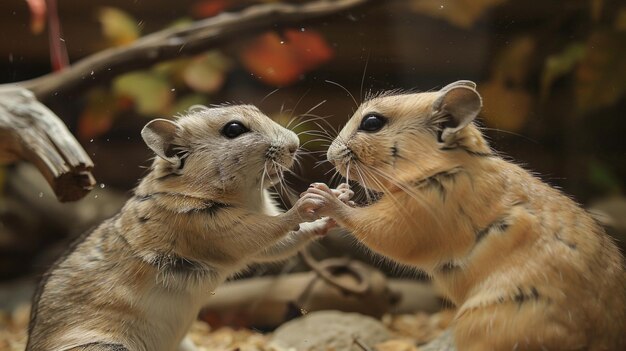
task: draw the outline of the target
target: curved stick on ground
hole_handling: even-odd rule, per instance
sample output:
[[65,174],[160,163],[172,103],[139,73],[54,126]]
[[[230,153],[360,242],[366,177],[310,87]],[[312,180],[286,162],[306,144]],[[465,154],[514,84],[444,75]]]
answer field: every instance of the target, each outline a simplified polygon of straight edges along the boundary
[[36,99],[32,92],[18,86],[5,86],[0,89],[0,162],[5,163],[20,160],[27,160],[37,167],[53,189],[59,201],[73,201],[82,198],[93,188],[95,181],[90,171],[93,167],[92,161],[61,120],[50,110]]

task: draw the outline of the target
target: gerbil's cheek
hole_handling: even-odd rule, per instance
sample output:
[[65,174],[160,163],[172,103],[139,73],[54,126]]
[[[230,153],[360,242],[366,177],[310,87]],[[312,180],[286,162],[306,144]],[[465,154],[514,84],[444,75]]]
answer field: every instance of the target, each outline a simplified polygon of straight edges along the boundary
[[289,149],[294,151],[291,153],[295,153],[299,147],[300,145],[300,141],[297,135],[297,134],[292,131],[289,131],[290,133],[289,141],[287,143]]

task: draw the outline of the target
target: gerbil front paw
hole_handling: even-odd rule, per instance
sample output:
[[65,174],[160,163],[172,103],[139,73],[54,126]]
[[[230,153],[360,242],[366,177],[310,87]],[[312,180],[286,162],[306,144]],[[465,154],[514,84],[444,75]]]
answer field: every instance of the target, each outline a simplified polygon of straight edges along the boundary
[[321,197],[323,199],[323,203],[319,211],[320,215],[333,217],[341,206],[345,206],[345,203],[340,200],[340,196],[348,201],[351,196],[351,191],[339,190],[334,190],[329,188],[326,184],[322,183],[313,183],[302,196],[316,195]]
[[334,219],[333,219],[329,217],[324,217],[312,223],[312,224],[316,225],[313,227],[313,234],[317,236],[325,236],[328,232],[331,229],[337,226],[337,224]]
[[344,203],[352,207],[356,206],[355,205],[355,202],[350,200],[354,197],[354,193],[350,188],[350,187],[348,183],[341,183],[336,189],[332,189],[333,194],[340,200]]
[[321,214],[319,213],[321,208],[325,205],[325,201],[324,197],[316,194],[304,194],[296,203],[293,208],[297,213],[302,221],[307,222],[313,221],[320,218]]

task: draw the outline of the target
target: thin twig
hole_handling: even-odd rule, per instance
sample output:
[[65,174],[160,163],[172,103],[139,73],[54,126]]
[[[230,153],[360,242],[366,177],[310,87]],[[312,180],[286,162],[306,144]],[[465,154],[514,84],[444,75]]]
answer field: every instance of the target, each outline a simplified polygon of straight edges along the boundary
[[354,344],[355,344],[363,351],[373,351],[371,348],[361,341],[359,337],[355,336],[353,338]]

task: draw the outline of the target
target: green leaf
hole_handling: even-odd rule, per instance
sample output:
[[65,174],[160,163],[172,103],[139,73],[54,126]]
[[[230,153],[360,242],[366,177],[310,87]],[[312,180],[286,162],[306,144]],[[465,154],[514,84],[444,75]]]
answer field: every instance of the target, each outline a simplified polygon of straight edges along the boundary
[[127,13],[119,9],[110,7],[105,7],[100,10],[98,16],[100,22],[101,22],[103,34],[113,46],[121,46],[129,44],[136,40],[140,35],[140,30],[137,21]]
[[577,63],[579,63],[584,56],[585,52],[585,43],[575,42],[567,46],[561,53],[548,56],[546,59],[541,79],[541,95],[544,99],[548,97],[552,84],[559,78],[573,71]]
[[128,97],[133,100],[136,111],[141,114],[146,115],[158,115],[168,111],[173,99],[173,94],[170,86],[166,79],[157,73],[148,71],[139,71],[126,74],[119,77],[113,81],[113,90],[115,94]]
[[178,89],[187,87],[184,76],[185,71],[192,61],[192,58],[185,57],[158,63],[153,67],[153,71],[157,73],[162,76],[166,77],[170,84]]
[[620,180],[609,167],[605,164],[601,162],[597,161],[593,161],[589,164],[588,173],[588,178],[591,184],[602,191],[609,193],[616,193],[620,192]]

